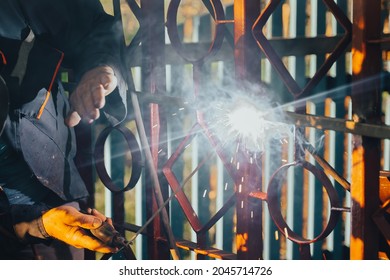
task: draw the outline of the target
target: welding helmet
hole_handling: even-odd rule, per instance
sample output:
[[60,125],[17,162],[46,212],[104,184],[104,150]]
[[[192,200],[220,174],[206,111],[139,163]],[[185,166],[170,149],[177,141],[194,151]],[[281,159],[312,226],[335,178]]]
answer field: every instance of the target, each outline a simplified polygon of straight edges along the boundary
[[5,82],[1,76],[0,77],[0,135],[2,134],[5,123],[7,118],[9,105],[9,101],[8,90]]

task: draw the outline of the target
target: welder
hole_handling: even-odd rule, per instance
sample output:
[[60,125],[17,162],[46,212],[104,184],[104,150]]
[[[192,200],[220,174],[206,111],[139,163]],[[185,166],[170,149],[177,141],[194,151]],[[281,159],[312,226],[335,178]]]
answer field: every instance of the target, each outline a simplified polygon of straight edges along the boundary
[[[105,253],[112,253],[118,250],[111,244],[107,244],[89,233],[103,224],[112,224],[109,219],[96,210],[80,209],[89,194],[74,162],[76,152],[74,127],[81,122],[89,124],[102,117],[115,126],[126,118],[126,84],[121,73],[120,47],[122,42],[121,23],[105,12],[99,0],[0,0],[0,73],[2,81],[0,128],[0,259],[84,259],[84,249]],[[60,69],[70,69],[74,75],[75,87],[68,96],[59,78]]]

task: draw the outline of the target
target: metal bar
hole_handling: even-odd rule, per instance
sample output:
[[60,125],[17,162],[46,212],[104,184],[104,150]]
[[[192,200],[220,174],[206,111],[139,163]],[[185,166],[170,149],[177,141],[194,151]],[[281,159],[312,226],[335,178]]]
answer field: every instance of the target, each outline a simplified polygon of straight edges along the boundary
[[[82,123],[81,123],[75,127],[76,141],[77,149],[77,153],[75,158],[75,162],[78,170],[87,188],[89,193],[94,194],[95,192],[95,184],[93,176],[92,143],[92,126]],[[93,195],[88,197],[88,198],[85,204],[87,204],[82,206],[84,209],[88,207],[93,208],[95,207],[95,199]],[[85,250],[85,259],[92,260],[96,258],[96,253],[92,251]]]
[[[352,109],[355,118],[370,125],[381,123],[381,109],[380,74],[382,69],[380,45],[367,44],[369,40],[378,40],[381,36],[381,1],[355,0],[353,4],[353,21],[352,58],[353,71],[352,94]],[[380,148],[380,140],[371,136],[355,136],[354,142],[351,189],[352,209],[350,259],[378,259],[378,247],[379,231],[372,218],[373,215],[380,205],[379,192]],[[370,84],[355,85],[355,83],[369,77],[373,78]],[[369,131],[376,131],[375,128]],[[384,126],[381,130],[386,130]]]
[[338,131],[346,133],[350,133],[355,135],[359,135],[368,137],[381,139],[390,138],[390,126],[367,123],[362,123],[356,122],[352,120],[347,120],[307,114],[300,114],[292,112],[286,112],[286,122],[293,124],[299,127],[313,127],[317,129]]
[[[161,143],[167,143],[165,133],[166,129],[166,125],[160,117],[160,112],[158,104],[152,104],[145,108],[145,122],[148,135],[143,127],[144,123],[142,119],[137,97],[132,91],[131,95],[134,108],[137,112],[136,116],[138,116],[137,123],[146,159],[147,165],[146,195],[147,199],[147,216],[152,216],[164,202],[164,196],[166,199],[168,192],[168,186],[160,184],[159,178],[157,171],[161,162],[158,155],[167,154],[165,144]],[[142,26],[145,35],[142,42],[143,49],[143,87],[153,94],[165,93],[165,62],[163,54],[160,52],[160,48],[165,45],[164,6],[164,2],[158,0],[150,1],[141,0]],[[160,217],[154,219],[150,230],[153,234],[154,238],[148,241],[150,257],[156,259],[169,259],[169,253],[166,249],[159,246],[158,239],[162,237],[166,234],[169,241],[171,254],[174,259],[180,257],[174,241],[174,237],[171,231],[167,209],[162,209]],[[165,153],[157,153],[161,149],[165,150]]]
[[[249,195],[252,191],[256,191],[259,186],[256,181],[256,177],[261,183],[261,172],[253,171],[247,162],[242,161],[242,169],[238,172],[237,177],[246,179],[240,186],[236,177],[235,182],[238,189],[236,193],[237,199],[236,212],[238,217],[236,235],[237,259],[262,259],[263,241],[261,237],[262,233],[262,213],[261,202],[254,203],[250,203],[249,199]],[[260,13],[260,1],[237,0],[234,4],[234,16],[235,66],[236,80],[243,82],[242,86],[245,86],[245,82],[255,83],[259,83],[261,75],[259,50],[252,35],[252,27]]]

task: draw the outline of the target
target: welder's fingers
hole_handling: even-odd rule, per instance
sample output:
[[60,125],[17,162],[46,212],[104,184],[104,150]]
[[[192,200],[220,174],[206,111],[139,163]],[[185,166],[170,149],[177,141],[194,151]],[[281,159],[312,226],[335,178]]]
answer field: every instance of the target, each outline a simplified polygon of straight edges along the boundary
[[97,217],[103,221],[104,221],[111,225],[112,227],[113,225],[113,223],[111,218],[107,217],[103,214],[101,213],[96,209],[89,208],[87,211],[89,214],[96,216],[94,217]]
[[106,101],[105,98],[109,94],[117,87],[117,79],[112,69],[107,66],[102,66],[93,69],[85,73],[83,77],[73,93],[71,94],[70,101],[72,111],[66,120],[66,124],[71,127],[77,125],[82,119],[88,123],[91,123],[100,117],[100,111],[98,111],[104,107]]
[[[118,249],[109,247],[99,240],[93,237],[88,234],[83,230],[79,228],[73,227],[69,227],[69,228],[68,232],[64,235],[66,236],[62,241],[77,248],[82,248],[102,253],[114,253],[118,251]],[[71,242],[68,241],[71,240]]]
[[112,252],[116,252],[117,249],[107,246],[97,239],[88,234],[84,229],[96,229],[102,224],[102,220],[95,216],[81,213],[76,209],[70,206],[62,206],[48,210],[42,216],[42,220],[45,231],[52,237],[78,248],[83,248],[104,253]]
[[70,127],[73,127],[77,125],[81,121],[81,117],[80,116],[76,111],[72,111],[67,117],[65,120],[66,125]]

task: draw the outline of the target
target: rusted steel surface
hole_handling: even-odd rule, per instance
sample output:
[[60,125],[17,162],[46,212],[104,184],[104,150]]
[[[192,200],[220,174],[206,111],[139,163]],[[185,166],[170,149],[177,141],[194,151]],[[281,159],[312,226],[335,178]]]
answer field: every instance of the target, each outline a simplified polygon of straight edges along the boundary
[[[380,88],[381,56],[381,49],[379,44],[370,44],[367,40],[378,40],[381,36],[381,5],[380,1],[357,0],[353,1],[353,30],[352,51],[353,63],[352,100],[354,119],[359,122],[371,124],[381,124],[380,100],[381,96]],[[378,259],[378,244],[379,232],[372,218],[380,203],[379,198],[380,145],[380,141],[376,138],[355,136],[354,141],[351,190],[352,204],[352,210],[351,223],[352,227],[350,247],[350,253],[351,259]],[[370,82],[364,83],[368,78]]]

